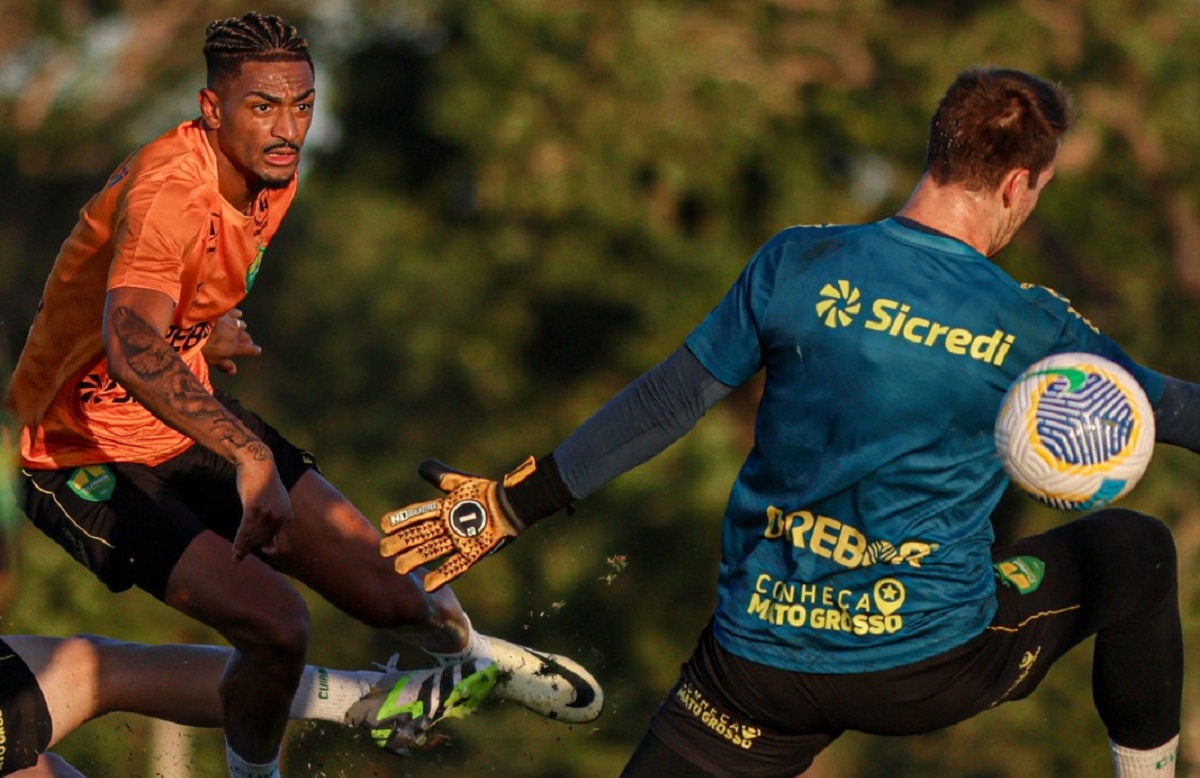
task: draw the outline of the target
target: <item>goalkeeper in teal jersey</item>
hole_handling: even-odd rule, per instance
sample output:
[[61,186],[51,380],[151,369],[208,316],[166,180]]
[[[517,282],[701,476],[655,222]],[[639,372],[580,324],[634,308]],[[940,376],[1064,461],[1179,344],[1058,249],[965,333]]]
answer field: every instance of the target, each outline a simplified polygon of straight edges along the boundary
[[1040,287],[1022,287],[974,248],[903,216],[857,227],[792,228],[777,235],[756,254],[724,300],[688,338],[687,349],[718,382],[737,387],[765,367],[768,377],[756,422],[754,447],[740,473],[727,508],[716,629],[720,644],[740,655],[788,670],[840,673],[881,670],[933,656],[980,633],[995,616],[990,514],[1009,484],[994,453],[992,432],[997,409],[1008,386],[1030,363],[1051,352],[1082,351],[1102,354],[1131,370],[1154,399],[1162,393],[1162,377],[1133,363],[1112,340],[1098,333],[1061,298]]
[[1074,310],[1066,299],[1047,289],[1018,283],[988,259],[1010,242],[1052,178],[1061,138],[1074,121],[1069,98],[1060,87],[1016,70],[973,69],[957,76],[931,120],[925,173],[902,209],[892,218],[865,225],[791,228],[778,233],[756,253],[727,294],[679,350],[616,396],[547,456],[525,462],[499,483],[426,462],[421,473],[448,495],[385,515],[382,553],[396,556],[399,572],[444,557],[425,585],[437,588],[537,522],[663,450],[735,387],[766,371],[752,450],[737,476],[725,513],[716,613],[624,772],[628,776],[793,776],[805,771],[819,752],[847,729],[895,736],[931,731],[1032,693],[1058,656],[1095,634],[1093,698],[1108,735],[1118,778],[1173,775],[1180,723],[1183,654],[1173,538],[1161,521],[1124,509],[1106,509],[1006,547],[995,547],[990,517],[1008,484],[994,449],[994,419],[1006,389],[1029,364],[1052,353],[1095,352],[1129,369],[1154,405],[1158,440],[1200,451],[1200,388],[1142,367]]

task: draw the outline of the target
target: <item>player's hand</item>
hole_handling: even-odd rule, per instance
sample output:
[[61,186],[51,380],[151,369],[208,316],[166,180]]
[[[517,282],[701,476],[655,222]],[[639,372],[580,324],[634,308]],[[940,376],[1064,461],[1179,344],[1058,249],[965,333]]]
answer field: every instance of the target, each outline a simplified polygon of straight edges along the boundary
[[290,547],[290,535],[294,518],[291,502],[275,467],[273,459],[268,458],[239,464],[237,468],[237,486],[243,509],[243,516],[233,543],[233,553],[235,560],[241,560],[258,548],[268,555],[286,552]]
[[236,375],[237,368],[233,358],[247,356],[257,356],[263,349],[254,343],[240,309],[232,309],[217,321],[201,351],[208,365],[230,375]]
[[380,548],[382,556],[396,556],[395,567],[398,573],[405,574],[432,561],[445,559],[440,566],[426,575],[423,586],[427,592],[433,592],[466,571],[481,558],[510,542],[522,533],[526,524],[515,516],[504,495],[504,486],[511,487],[531,474],[537,466],[532,457],[503,479],[503,483],[451,469],[439,461],[432,460],[422,463],[418,470],[421,476],[447,494],[444,498],[412,504],[387,514],[381,519],[381,527],[386,536],[382,539]]

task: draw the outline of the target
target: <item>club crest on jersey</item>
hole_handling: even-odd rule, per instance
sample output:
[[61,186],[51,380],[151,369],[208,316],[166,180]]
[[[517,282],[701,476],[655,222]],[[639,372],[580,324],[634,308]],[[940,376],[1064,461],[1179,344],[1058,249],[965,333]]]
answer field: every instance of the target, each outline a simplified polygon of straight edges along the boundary
[[482,504],[473,500],[465,500],[454,506],[450,514],[448,522],[453,531],[463,537],[474,537],[480,534],[486,526],[488,521],[487,512]]
[[259,242],[255,257],[248,269],[246,275],[246,293],[250,292],[260,271],[263,257],[265,252],[266,244]]

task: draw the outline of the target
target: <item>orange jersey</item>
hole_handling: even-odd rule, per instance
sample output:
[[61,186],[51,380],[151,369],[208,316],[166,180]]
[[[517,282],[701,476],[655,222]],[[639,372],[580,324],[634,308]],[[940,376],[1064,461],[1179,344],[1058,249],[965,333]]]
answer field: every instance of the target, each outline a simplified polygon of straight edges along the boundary
[[119,287],[146,288],[167,294],[177,303],[166,338],[205,386],[211,390],[208,368],[201,351],[216,321],[246,296],[257,274],[264,251],[294,197],[297,184],[295,176],[285,188],[262,190],[248,215],[228,203],[218,191],[217,162],[198,119],[180,125],[133,153],[80,212],[80,219],[60,249],[11,382],[8,401],[22,425],[21,452],[23,467],[53,469],[112,461],[130,461],[156,465],[187,449],[194,441],[159,421],[109,376],[102,340],[102,318],[107,291]]

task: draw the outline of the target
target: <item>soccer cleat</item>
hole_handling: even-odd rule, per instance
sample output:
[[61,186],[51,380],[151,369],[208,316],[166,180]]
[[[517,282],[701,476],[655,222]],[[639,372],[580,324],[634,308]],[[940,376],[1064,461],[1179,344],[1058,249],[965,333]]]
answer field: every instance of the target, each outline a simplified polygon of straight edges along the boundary
[[494,698],[514,701],[543,717],[567,723],[585,723],[595,720],[600,714],[603,707],[603,690],[591,673],[574,661],[562,656],[537,651],[493,637],[485,637],[499,674],[492,694]]
[[394,655],[386,666],[382,666],[383,678],[374,686],[368,696],[351,706],[346,713],[345,724],[366,730],[376,745],[392,753],[406,756],[412,747],[425,746],[429,741],[429,730],[444,719],[463,718],[475,712],[496,686],[500,670],[495,663],[484,663],[471,659],[439,668],[411,671],[396,671],[398,655]]

